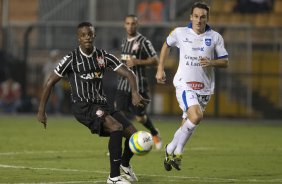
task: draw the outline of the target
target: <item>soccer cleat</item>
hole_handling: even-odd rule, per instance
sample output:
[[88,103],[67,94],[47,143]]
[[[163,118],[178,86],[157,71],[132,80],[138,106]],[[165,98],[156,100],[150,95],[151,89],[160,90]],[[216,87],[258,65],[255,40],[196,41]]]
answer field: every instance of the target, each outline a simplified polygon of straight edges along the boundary
[[162,142],[159,132],[158,134],[153,136],[153,139],[156,149],[159,150],[162,148]]
[[107,184],[131,184],[131,183],[122,177],[120,176],[115,177],[111,178],[110,175],[107,180]]
[[138,181],[138,179],[133,171],[132,167],[131,166],[127,167],[125,167],[121,165],[120,166],[120,167],[123,172],[128,180],[134,182],[134,181]]
[[167,150],[167,144],[165,147],[165,156],[164,163],[164,167],[166,171],[171,171],[172,169],[171,162],[173,159],[173,155],[172,154],[168,154],[166,148]]
[[174,155],[174,156],[170,163],[172,167],[173,166],[175,169],[180,170],[181,170],[181,166],[180,168],[181,164],[182,156],[181,154],[176,154],[178,155]]

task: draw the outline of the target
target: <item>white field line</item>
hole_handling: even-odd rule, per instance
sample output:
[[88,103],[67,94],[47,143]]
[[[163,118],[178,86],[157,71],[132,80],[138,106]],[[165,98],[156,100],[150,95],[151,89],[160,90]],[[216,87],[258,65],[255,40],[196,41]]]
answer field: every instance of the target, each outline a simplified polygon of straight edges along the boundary
[[[3,156],[8,155],[6,156],[13,155],[18,155],[35,154],[49,154],[66,153],[78,153],[85,152],[83,153],[90,152],[88,153],[92,152],[94,153],[95,152],[101,152],[101,150],[91,150],[77,151],[61,150],[55,151],[57,150],[51,150],[47,151],[29,151],[13,152],[0,152],[0,155]],[[106,149],[105,152],[106,154]]]
[[[282,183],[282,179],[268,179],[263,180],[257,179],[235,179],[229,178],[231,179],[225,178],[220,178],[200,177],[195,177],[181,176],[161,175],[160,175],[159,175],[137,174],[141,176],[152,177],[156,177],[160,182],[160,178],[169,178],[164,181],[168,181],[175,182],[180,180],[183,181],[183,179],[188,179],[192,181],[205,182],[214,183],[235,182],[244,183],[242,182],[255,183]],[[82,172],[93,173],[108,174],[108,172],[102,171],[98,171],[73,169],[69,169],[49,168],[42,168],[34,167],[20,166],[12,165],[0,164],[0,168],[20,169],[41,170],[57,171],[68,172]],[[53,182],[51,183],[28,183],[31,184],[54,184],[59,183],[57,184],[66,183],[70,183],[68,182]],[[94,183],[91,181],[71,181],[71,183],[91,182]],[[26,184],[24,183],[13,183],[16,184]],[[97,182],[95,183],[99,182],[101,181],[95,181]],[[4,184],[5,183],[0,183],[0,184]]]
[[23,169],[40,170],[45,170],[54,171],[71,172],[86,172],[95,173],[106,174],[109,172],[101,171],[94,171],[86,170],[70,169],[66,169],[52,168],[30,167],[24,166],[20,166],[10,165],[0,164],[0,168],[6,168],[19,169]]
[[[0,152],[0,156],[20,155],[37,154],[49,154],[66,153],[88,153],[103,152],[107,153],[107,150],[105,149],[103,150],[85,150],[81,151],[65,150],[56,150],[38,151],[30,151],[12,152]],[[192,147],[194,148],[189,148],[190,151],[213,150],[216,148],[208,147]],[[160,152],[165,150],[158,150],[154,149],[151,151],[156,152]]]
[[[29,183],[12,183],[15,184],[72,184],[87,183],[105,183],[105,180],[101,181],[103,180],[99,181],[76,181],[60,182],[45,182],[33,183],[35,182]],[[11,184],[9,183],[0,183],[1,184]]]

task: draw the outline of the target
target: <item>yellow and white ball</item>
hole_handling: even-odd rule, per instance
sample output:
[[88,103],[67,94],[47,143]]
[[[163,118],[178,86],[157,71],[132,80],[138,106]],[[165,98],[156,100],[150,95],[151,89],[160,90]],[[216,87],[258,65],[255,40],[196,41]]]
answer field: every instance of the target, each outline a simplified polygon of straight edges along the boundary
[[148,132],[144,131],[136,131],[131,137],[129,141],[129,146],[132,152],[136,155],[144,155],[151,151],[154,143],[152,135]]

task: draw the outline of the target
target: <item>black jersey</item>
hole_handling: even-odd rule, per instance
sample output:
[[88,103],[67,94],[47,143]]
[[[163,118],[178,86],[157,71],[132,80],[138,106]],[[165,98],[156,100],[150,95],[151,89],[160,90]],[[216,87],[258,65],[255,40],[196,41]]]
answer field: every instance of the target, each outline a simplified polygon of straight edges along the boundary
[[[138,33],[136,37],[130,39],[126,38],[122,41],[122,46],[121,59],[125,64],[126,58],[127,60],[130,56],[134,57],[138,59],[146,59],[152,57],[156,55],[156,52],[150,41],[145,37],[139,33]],[[134,72],[136,76],[138,82],[139,92],[144,92],[148,91],[148,83],[146,78],[145,69],[145,65],[136,65],[131,68]],[[129,83],[127,79],[123,77],[119,77],[118,85],[117,89],[122,91],[131,92],[131,89]]]
[[99,104],[105,104],[107,103],[103,89],[103,84],[102,79],[105,71],[107,67],[115,71],[119,68],[122,64],[116,57],[110,54],[105,51],[94,48],[92,54],[88,55],[82,52],[80,48],[77,48],[63,58],[57,66],[54,71],[58,75],[61,77],[67,75],[71,88],[71,96],[73,102],[91,102]]

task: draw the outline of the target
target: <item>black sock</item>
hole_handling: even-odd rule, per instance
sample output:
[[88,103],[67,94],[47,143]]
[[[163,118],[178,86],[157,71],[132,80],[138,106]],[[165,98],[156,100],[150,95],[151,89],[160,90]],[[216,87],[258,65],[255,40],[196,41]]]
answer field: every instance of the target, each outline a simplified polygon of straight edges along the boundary
[[129,163],[133,155],[133,154],[129,147],[129,139],[126,139],[124,143],[124,149],[122,157],[122,166],[128,167],[129,165]]
[[147,121],[143,124],[149,131],[150,129],[150,131],[153,136],[158,134],[158,133],[151,120],[147,115]]
[[121,161],[122,147],[122,131],[115,131],[110,134],[110,137],[108,147],[110,155],[110,169],[111,167],[110,176],[112,178],[118,176],[120,176],[120,165]]

